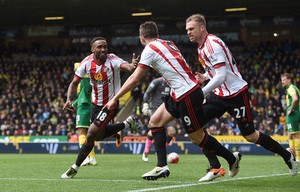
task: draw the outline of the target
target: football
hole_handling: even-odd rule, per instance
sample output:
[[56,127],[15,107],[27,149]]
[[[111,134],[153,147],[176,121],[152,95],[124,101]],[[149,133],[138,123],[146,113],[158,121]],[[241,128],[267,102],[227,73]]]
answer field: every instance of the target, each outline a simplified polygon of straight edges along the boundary
[[171,153],[167,156],[167,159],[168,163],[174,163],[174,164],[179,162],[179,155],[177,153],[173,152]]

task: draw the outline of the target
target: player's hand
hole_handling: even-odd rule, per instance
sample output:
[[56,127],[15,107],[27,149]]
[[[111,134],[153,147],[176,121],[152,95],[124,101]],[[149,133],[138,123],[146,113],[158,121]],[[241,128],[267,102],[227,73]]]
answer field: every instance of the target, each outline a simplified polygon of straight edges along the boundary
[[134,52],[132,58],[132,63],[135,69],[137,66],[139,61],[140,55],[136,56],[136,55]]
[[73,112],[75,109],[72,105],[72,103],[69,99],[68,102],[67,100],[63,107],[63,110],[69,110]]
[[196,79],[200,82],[198,83],[203,83],[205,80],[205,76],[202,74],[196,71],[195,74]]
[[111,100],[104,106],[102,110],[106,109],[111,110],[113,110],[117,108],[118,106],[118,102],[116,102],[116,101],[112,99],[113,100]]
[[143,115],[150,116],[151,112],[150,107],[149,109],[149,104],[148,103],[144,103],[142,109],[142,111]]

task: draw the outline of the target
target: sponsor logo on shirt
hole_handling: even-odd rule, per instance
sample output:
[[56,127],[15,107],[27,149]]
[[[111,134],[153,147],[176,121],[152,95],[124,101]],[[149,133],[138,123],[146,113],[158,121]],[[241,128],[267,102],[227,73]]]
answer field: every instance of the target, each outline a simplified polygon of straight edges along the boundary
[[91,84],[103,85],[107,85],[111,83],[111,80],[109,79],[105,81],[103,80],[94,80],[90,81],[93,83]]
[[94,79],[97,80],[95,81],[102,80],[103,77],[101,73],[99,72],[100,73],[95,73],[94,75]]

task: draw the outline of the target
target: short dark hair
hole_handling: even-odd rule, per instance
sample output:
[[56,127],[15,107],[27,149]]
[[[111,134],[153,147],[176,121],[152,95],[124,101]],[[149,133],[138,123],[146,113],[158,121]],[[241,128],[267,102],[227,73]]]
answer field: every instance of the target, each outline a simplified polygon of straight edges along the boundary
[[107,40],[103,37],[96,37],[92,39],[90,43],[90,46],[92,46],[92,45],[95,41],[102,40],[106,41],[107,43]]
[[146,21],[145,23],[141,24],[139,29],[140,33],[140,35],[147,39],[156,38],[159,36],[158,33],[158,28],[156,23],[152,21]]

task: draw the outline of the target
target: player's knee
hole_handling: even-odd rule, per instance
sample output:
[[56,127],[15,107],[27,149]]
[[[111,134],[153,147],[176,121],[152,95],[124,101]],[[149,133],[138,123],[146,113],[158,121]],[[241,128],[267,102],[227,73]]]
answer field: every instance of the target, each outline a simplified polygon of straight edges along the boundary
[[85,128],[79,128],[77,129],[78,135],[87,135],[87,129]]
[[104,130],[100,130],[97,126],[92,124],[88,130],[86,139],[88,143],[90,143],[96,141],[102,140],[104,137],[105,130],[104,132]]
[[190,138],[191,142],[196,145],[200,145],[201,142],[197,139],[193,138]]
[[91,143],[95,141],[96,139],[96,135],[91,134],[87,133],[86,140],[87,143]]
[[149,128],[154,127],[154,123],[151,121],[149,121],[148,126]]
[[155,120],[152,120],[150,119],[148,126],[151,130],[151,127],[162,127],[162,124]]
[[200,145],[203,139],[204,139],[205,133],[204,134],[203,130],[199,129],[201,130],[198,130],[192,133],[188,134],[190,139],[192,143],[196,145]]
[[259,132],[257,131],[256,131],[251,134],[243,137],[249,142],[254,143],[256,143],[258,141],[259,137]]
[[149,121],[148,126],[149,128],[154,127],[162,127],[165,125],[165,121],[167,121],[163,118],[162,117],[154,118],[154,116],[152,116]]

